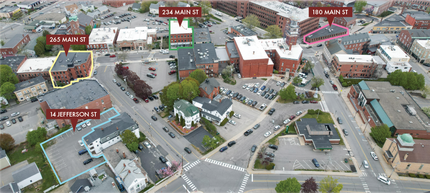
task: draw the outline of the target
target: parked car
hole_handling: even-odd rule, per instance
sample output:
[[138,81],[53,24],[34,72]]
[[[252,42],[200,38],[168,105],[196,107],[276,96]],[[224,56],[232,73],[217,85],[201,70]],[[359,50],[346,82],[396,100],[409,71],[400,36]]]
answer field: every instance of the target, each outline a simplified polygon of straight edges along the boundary
[[346,129],[344,129],[342,130],[345,136],[348,136],[348,133]]
[[311,99],[310,103],[318,103],[318,101],[312,100]]
[[234,141],[230,141],[228,144],[229,148],[230,147],[236,144],[236,142]]
[[287,119],[282,123],[287,124],[292,120],[288,119]]
[[167,161],[167,160],[164,156],[160,156],[159,159],[162,163],[166,163]]
[[7,121],[6,124],[6,126],[10,127],[12,124],[10,121]]
[[171,75],[177,72],[175,71],[177,70],[172,70],[167,74]]
[[16,113],[12,113],[11,116],[12,117],[18,116],[20,113],[21,112],[14,112]]
[[270,144],[268,147],[275,150],[278,150],[278,146],[273,144]]
[[377,180],[382,182],[383,183],[387,185],[390,185],[390,181],[389,178],[384,177],[386,176],[379,175],[377,178]]
[[248,130],[243,134],[246,136],[247,136],[253,133],[253,130],[250,129]]
[[230,120],[227,122],[233,125],[236,125],[236,122],[232,120]]
[[150,117],[155,121],[157,121],[157,117],[153,116]]
[[376,161],[378,161],[378,158],[375,152],[370,152],[371,157]]
[[255,152],[257,148],[256,144],[255,146],[254,144],[251,149],[251,152]]
[[302,114],[302,111],[299,111],[295,114],[298,116]]
[[233,116],[239,119],[241,118],[241,115],[237,113],[236,114],[235,112]]
[[335,91],[339,91],[338,90],[337,86],[333,84],[332,86]]
[[175,137],[174,133],[170,132],[169,131],[169,135],[171,138],[175,138]]
[[295,115],[291,115],[289,119],[292,120],[296,117]]
[[111,57],[109,58],[113,58],[117,56],[113,54],[109,56]]
[[23,122],[23,120],[22,116],[19,116],[18,118],[19,122]]
[[265,133],[264,136],[265,137],[267,138],[268,137],[273,133],[270,131],[269,131]]
[[85,165],[86,165],[92,162],[93,160],[94,159],[90,158],[86,160],[82,163]]
[[219,149],[221,150],[218,151],[222,152],[228,149],[228,148],[229,147],[225,146]]
[[308,104],[310,102],[306,100],[304,100],[303,99],[302,104]]
[[280,127],[281,126],[277,125],[274,127],[274,131],[276,131],[280,129]]
[[119,88],[123,91],[127,90],[123,87],[121,87]]
[[11,121],[14,125],[15,124],[17,123],[16,119],[11,119]]
[[184,151],[187,152],[189,154],[193,153],[192,152],[190,148],[186,147],[185,146]]
[[140,150],[143,150],[143,145],[141,144],[139,144],[138,147]]
[[293,104],[300,104],[300,102],[298,101],[294,101]]
[[169,58],[175,58],[175,56],[174,55],[170,55]]
[[316,166],[315,167],[319,168],[320,166],[317,160],[315,159],[316,158],[312,159],[312,163]]
[[337,120],[339,124],[342,124],[343,123],[340,117],[338,117]]
[[35,102],[39,100],[35,97],[33,97],[32,99],[31,97],[31,102]]
[[260,127],[260,124],[257,124],[252,128],[257,129]]
[[267,105],[263,103],[260,107],[259,109],[262,111],[267,107]]
[[363,160],[362,164],[364,168],[368,169],[369,167],[368,162],[365,160]]
[[155,71],[157,70],[153,67],[149,67],[149,70],[154,71]]
[[9,117],[7,116],[5,116],[1,118],[0,117],[0,121],[3,121],[9,119]]
[[266,152],[265,155],[273,158],[274,156],[275,158],[275,154],[274,154],[270,152]]

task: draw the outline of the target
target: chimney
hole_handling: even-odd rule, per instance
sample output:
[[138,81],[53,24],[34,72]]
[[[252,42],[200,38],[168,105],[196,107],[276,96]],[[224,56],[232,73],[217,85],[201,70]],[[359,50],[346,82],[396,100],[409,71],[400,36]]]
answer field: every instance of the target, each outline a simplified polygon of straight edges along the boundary
[[115,33],[115,29],[113,29],[113,33]]
[[338,39],[338,43],[341,43],[341,39]]
[[118,147],[116,150],[117,153],[119,153]]
[[126,157],[125,152],[123,152],[123,156],[125,160]]
[[406,153],[404,156],[404,160],[405,162],[407,158],[409,153]]
[[113,188],[115,188],[115,183],[113,181],[112,184]]
[[255,55],[255,51],[253,51],[253,55]]
[[118,130],[119,130],[117,126],[116,128]]
[[101,130],[102,131],[104,131],[102,127]]
[[292,43],[290,41],[289,50],[290,52],[292,48]]
[[205,87],[205,91],[207,92],[207,87]]

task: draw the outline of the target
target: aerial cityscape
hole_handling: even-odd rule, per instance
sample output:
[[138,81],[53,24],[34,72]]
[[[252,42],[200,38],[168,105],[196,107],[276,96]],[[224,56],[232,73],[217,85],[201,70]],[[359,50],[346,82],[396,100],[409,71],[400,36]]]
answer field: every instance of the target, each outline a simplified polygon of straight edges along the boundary
[[234,193],[317,193],[361,192],[370,193],[423,193],[430,190],[430,0],[348,0],[294,1],[290,0],[268,1],[153,1],[113,0],[91,1],[65,0],[2,0],[0,6],[0,193],[79,193],[83,192],[104,193],[220,192]]

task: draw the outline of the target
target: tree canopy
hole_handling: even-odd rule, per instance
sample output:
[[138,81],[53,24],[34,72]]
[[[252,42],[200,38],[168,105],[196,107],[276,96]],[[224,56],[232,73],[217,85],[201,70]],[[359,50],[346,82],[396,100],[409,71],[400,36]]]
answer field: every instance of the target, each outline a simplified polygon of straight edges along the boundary
[[385,143],[386,138],[392,137],[391,136],[391,132],[389,128],[386,124],[382,124],[384,125],[372,127],[371,130],[370,135],[380,147],[381,146]]
[[297,76],[293,78],[293,83],[294,85],[298,85],[302,82],[302,78],[298,76]]
[[252,30],[256,27],[259,26],[260,26],[260,21],[259,23],[258,17],[252,14],[248,15],[246,18],[245,17],[242,21],[246,27]]
[[93,28],[94,27],[89,25],[85,27],[85,33],[86,35],[90,35],[92,31]]
[[367,1],[356,1],[354,4],[355,11],[361,13],[363,9],[363,7],[367,5]]
[[181,82],[182,88],[182,98],[190,102],[192,102],[192,98],[193,99],[198,96],[199,96],[200,92],[199,87],[199,81],[196,80],[196,79],[189,77],[186,78],[186,79]]
[[267,33],[265,34],[264,35],[265,38],[269,39],[282,38],[283,34],[282,30],[280,29],[278,25],[271,25],[266,28]]
[[320,181],[319,188],[319,190],[323,193],[341,193],[339,192],[343,189],[343,185],[342,184],[338,184],[338,179],[334,179],[330,176],[328,176],[324,178]]
[[46,129],[42,127],[38,127],[36,130],[30,131],[27,133],[26,138],[29,145],[32,146],[36,145],[38,143],[45,141],[47,133]]
[[317,193],[318,191],[318,184],[316,183],[314,178],[312,177],[308,179],[302,184],[302,192],[305,193]]
[[9,82],[13,84],[17,84],[19,82],[18,78],[14,72],[12,70],[10,66],[6,65],[0,65],[0,86],[7,82]]
[[319,77],[314,77],[311,79],[311,83],[312,87],[317,88],[318,88],[324,84],[324,82],[323,78]]
[[300,193],[301,187],[301,185],[295,177],[293,178],[289,178],[285,180],[281,181],[276,185],[275,190],[278,193]]
[[12,149],[13,149],[15,141],[13,137],[9,134],[7,133],[3,133],[1,134],[0,135],[0,146],[3,150],[8,151]]
[[138,141],[139,141],[135,134],[131,131],[129,130],[125,130],[120,136],[124,144],[126,144],[127,148],[131,151],[133,151],[137,150],[138,146]]
[[208,78],[205,72],[203,72],[205,71],[201,69],[197,69],[195,70],[188,76],[197,80],[198,80],[199,84],[200,84],[206,80]]
[[295,93],[295,88],[294,86],[290,84],[287,88],[285,88],[281,89],[279,93],[282,99],[287,100],[293,100],[297,98],[297,97]]
[[421,74],[416,73],[412,72],[403,72],[400,70],[396,70],[387,76],[388,81],[393,85],[397,86],[401,86],[405,88],[407,90],[419,90],[424,88],[425,84],[424,76]]
[[2,84],[0,88],[0,96],[2,96],[6,98],[8,100],[14,99],[15,97],[14,90],[15,92],[15,85],[9,82],[5,82],[7,83]]

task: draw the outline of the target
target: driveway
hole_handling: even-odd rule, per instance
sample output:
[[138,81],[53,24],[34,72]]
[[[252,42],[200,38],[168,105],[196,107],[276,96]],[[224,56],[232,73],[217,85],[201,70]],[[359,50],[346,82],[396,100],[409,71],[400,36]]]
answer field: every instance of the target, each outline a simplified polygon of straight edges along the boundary
[[[191,133],[183,137],[186,139],[192,144],[197,147],[203,152],[204,152],[206,148],[204,147],[202,143],[203,139],[204,136],[207,135],[211,138],[213,138],[213,136],[201,126]],[[193,150],[194,148],[192,147],[188,147]]]
[[167,160],[167,152],[160,146],[155,146],[154,144],[147,140],[150,144],[151,146],[152,147],[148,148],[142,144],[145,148],[143,150],[139,150],[137,156],[140,157],[142,167],[143,167],[148,174],[149,178],[154,182],[156,182],[159,178],[157,177],[155,172],[168,166],[164,163],[162,163],[159,159],[160,156],[164,156]]

